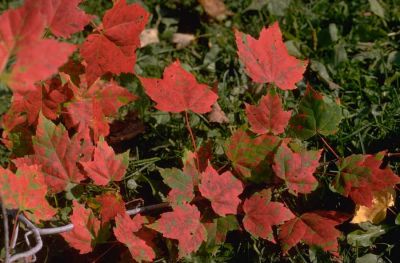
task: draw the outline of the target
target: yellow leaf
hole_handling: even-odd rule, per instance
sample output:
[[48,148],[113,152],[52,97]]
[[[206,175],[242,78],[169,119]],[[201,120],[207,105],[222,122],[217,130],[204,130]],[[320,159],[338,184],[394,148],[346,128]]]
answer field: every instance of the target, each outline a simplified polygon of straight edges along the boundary
[[369,221],[375,224],[378,224],[386,218],[387,209],[394,205],[395,193],[394,189],[391,189],[379,192],[373,193],[373,201],[371,206],[369,207],[357,205],[354,218],[352,219],[351,223],[360,223]]

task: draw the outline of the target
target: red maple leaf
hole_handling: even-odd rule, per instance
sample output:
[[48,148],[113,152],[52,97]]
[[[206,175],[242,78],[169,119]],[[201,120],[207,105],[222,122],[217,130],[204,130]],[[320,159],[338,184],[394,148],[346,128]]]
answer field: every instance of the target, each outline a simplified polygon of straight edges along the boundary
[[114,229],[114,234],[117,240],[124,244],[128,247],[133,259],[138,262],[147,261],[153,261],[155,257],[155,253],[153,249],[147,244],[145,240],[141,239],[137,232],[142,228],[142,226],[145,222],[145,218],[140,215],[136,215],[132,220],[127,214],[118,214],[115,219],[116,223],[116,227]]
[[[75,46],[65,43],[60,43],[54,40],[42,40],[22,47],[19,50],[17,58],[12,70],[9,82],[8,83],[15,92],[22,92],[34,89],[33,84],[37,81],[42,80],[47,78],[56,72],[58,68],[64,64],[75,49]],[[45,56],[46,52],[48,54],[53,54],[50,56]]]
[[197,250],[206,238],[206,229],[200,221],[200,213],[196,206],[188,204],[182,204],[184,205],[175,206],[172,212],[167,212],[162,214],[159,220],[148,226],[163,234],[164,237],[178,240],[179,256],[182,257],[187,255]]
[[243,186],[240,180],[234,177],[232,173],[228,171],[220,175],[218,173],[213,167],[209,164],[205,171],[201,175],[201,182],[199,185],[199,189],[202,195],[211,201],[212,208],[218,215],[223,216],[227,214],[237,214],[237,207],[241,201],[238,197],[243,191]]
[[288,123],[291,116],[291,111],[285,111],[283,110],[280,98],[278,94],[273,95],[270,93],[261,98],[260,104],[258,106],[246,104],[246,112],[248,120],[251,125],[251,130],[256,133],[260,134],[271,133],[275,134],[275,135],[283,133]]
[[1,72],[4,68],[5,64],[10,56],[14,54],[18,50],[20,46],[27,45],[30,43],[40,40],[42,33],[44,29],[44,22],[41,16],[37,10],[33,10],[29,8],[25,5],[24,5],[16,9],[11,9],[4,12],[0,16],[0,38],[2,45],[2,54],[1,58],[6,59],[1,61],[2,68],[0,68]]
[[74,96],[66,107],[65,119],[66,119],[66,128],[76,128],[78,134],[88,134],[92,129],[94,141],[97,141],[100,136],[107,136],[109,133],[109,122],[107,118],[115,115],[120,107],[138,98],[126,89],[120,86],[115,81],[107,82],[97,81],[91,86],[87,86],[84,80],[82,79],[79,87],[74,84],[68,75],[62,74],[67,80],[70,88],[73,92]]
[[300,216],[290,220],[280,227],[279,238],[282,242],[282,248],[285,253],[302,240],[309,245],[315,245],[321,247],[324,251],[337,252],[338,246],[337,239],[340,235],[340,231],[334,227],[349,219],[349,216],[340,213],[335,211],[314,211],[316,212],[305,213]]
[[87,173],[87,176],[93,180],[96,185],[105,185],[112,181],[121,181],[125,173],[128,166],[129,160],[129,151],[122,154],[116,155],[113,149],[108,145],[106,141],[100,140],[94,150],[94,155],[92,161],[86,161],[81,163]]
[[18,168],[15,174],[10,171],[0,167],[0,195],[2,204],[8,209],[18,209],[25,212],[28,218],[35,222],[39,223],[39,220],[49,220],[56,214],[56,209],[50,206],[45,198],[47,193],[47,186],[44,180],[44,176],[37,165],[28,165],[22,162],[18,166]]
[[345,196],[349,196],[355,203],[369,207],[372,205],[373,193],[382,191],[388,188],[393,188],[393,186],[400,183],[400,178],[388,167],[384,169],[380,169],[383,156],[382,152],[376,155],[351,155],[338,162],[339,172],[336,178],[335,187],[338,192]]
[[282,39],[282,34],[279,27],[279,25],[276,21],[271,27],[262,29],[259,39],[257,40],[250,36],[235,30],[236,43],[238,48],[238,53],[240,60],[244,63],[246,72],[252,79],[255,83],[270,83],[272,82],[282,90],[291,90],[296,88],[295,84],[303,78],[303,74],[308,63],[307,61],[301,61],[289,55]]
[[122,214],[126,214],[125,203],[122,198],[122,196],[118,193],[111,192],[107,192],[103,194],[96,197],[96,201],[100,204],[100,212],[101,220],[103,224],[108,222],[113,219],[119,214],[124,215]]
[[39,10],[41,14],[45,19],[46,24],[50,29],[53,34],[60,37],[68,38],[72,34],[83,30],[85,26],[89,23],[93,16],[87,14],[78,8],[78,6],[83,0],[29,0],[24,3],[28,6],[28,8]]
[[87,80],[90,85],[99,77],[108,72],[118,74],[122,72],[129,73],[134,71],[134,66],[136,59],[135,51],[140,45],[139,35],[143,30],[147,22],[150,15],[147,11],[138,4],[127,5],[125,0],[120,0],[115,2],[113,8],[104,14],[102,28],[99,33],[89,35],[81,47],[81,53],[87,64]]
[[203,114],[211,111],[212,110],[211,106],[215,103],[218,97],[206,84],[198,84],[194,76],[182,68],[179,61],[175,61],[164,70],[163,79],[146,78],[140,77],[139,78],[144,88],[146,93],[151,99],[157,103],[156,107],[158,110],[177,113],[190,110],[196,113]]
[[47,184],[52,192],[59,192],[63,191],[69,182],[79,183],[82,180],[86,177],[76,164],[80,161],[90,160],[93,150],[93,146],[88,142],[83,142],[76,136],[70,139],[67,131],[61,123],[57,126],[47,119],[40,115],[38,121],[36,135],[32,138],[34,151],[35,153],[31,158],[32,162],[41,165],[45,178]]
[[254,173],[259,174],[263,174],[265,177],[265,170],[269,168],[272,163],[272,155],[276,149],[280,142],[280,138],[270,135],[261,135],[257,137],[251,137],[247,132],[242,129],[238,129],[231,137],[229,141],[226,144],[226,155],[232,162],[234,169],[238,172],[245,178],[250,178]]
[[243,224],[246,230],[254,236],[259,237],[270,240],[272,242],[274,242],[272,229],[272,226],[281,224],[295,217],[292,212],[281,203],[279,202],[271,202],[271,193],[270,189],[266,189],[254,194],[250,198],[245,200],[243,208],[246,215],[243,220]]
[[322,151],[323,150],[315,151],[302,151],[299,153],[292,152],[289,148],[285,142],[283,142],[276,152],[274,159],[273,170],[277,176],[285,181],[288,187],[290,192],[296,195],[299,193],[306,194],[311,192],[318,186],[318,182],[313,175],[316,169],[319,165],[319,161]]
[[61,234],[71,247],[79,250],[80,254],[88,253],[92,251],[94,246],[94,241],[97,236],[99,232],[100,226],[100,221],[96,218],[91,210],[84,207],[84,205],[80,204],[75,200],[73,202],[73,212],[70,218],[71,222],[74,226],[74,227],[71,231]]

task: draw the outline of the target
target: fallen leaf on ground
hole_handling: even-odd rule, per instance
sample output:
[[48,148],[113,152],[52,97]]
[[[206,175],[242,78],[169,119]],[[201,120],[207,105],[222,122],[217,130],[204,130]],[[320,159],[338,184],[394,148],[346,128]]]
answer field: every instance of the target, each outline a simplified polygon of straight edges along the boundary
[[140,33],[140,46],[143,47],[144,47],[151,44],[159,43],[158,30],[157,28],[153,28],[149,29],[146,29]]
[[351,222],[352,223],[357,224],[369,221],[375,224],[378,224],[386,218],[387,209],[394,205],[394,201],[396,194],[393,188],[379,192],[375,192],[373,195],[372,206],[368,207],[361,205],[357,205],[356,208],[355,214]]
[[224,111],[223,111],[218,103],[219,102],[217,102],[212,105],[212,110],[209,114],[208,116],[208,120],[211,122],[221,123],[229,123],[229,120]]
[[192,34],[178,33],[174,33],[172,37],[172,42],[176,44],[176,48],[178,49],[182,49],[186,47],[192,43],[195,39],[195,36]]

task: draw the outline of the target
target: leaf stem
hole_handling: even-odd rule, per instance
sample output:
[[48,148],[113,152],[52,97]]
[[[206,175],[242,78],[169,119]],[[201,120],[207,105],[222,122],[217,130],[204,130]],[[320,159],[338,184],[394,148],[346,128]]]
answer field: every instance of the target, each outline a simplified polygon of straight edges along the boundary
[[188,130],[190,135],[193,147],[196,154],[196,163],[197,167],[196,167],[199,172],[200,170],[200,165],[199,160],[197,154],[197,149],[194,135],[193,134],[192,130],[190,126],[190,123],[188,113],[189,112],[185,111],[185,117],[187,130]]
[[339,155],[334,151],[334,150],[328,143],[320,134],[319,136],[324,144],[332,153],[337,159],[340,159]]

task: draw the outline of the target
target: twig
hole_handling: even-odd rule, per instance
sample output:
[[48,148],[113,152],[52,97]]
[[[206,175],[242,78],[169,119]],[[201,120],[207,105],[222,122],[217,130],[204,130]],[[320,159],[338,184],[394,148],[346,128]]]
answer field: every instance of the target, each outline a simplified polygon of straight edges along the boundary
[[15,234],[11,241],[10,248],[13,249],[15,248],[18,237],[19,231],[19,224],[17,224],[15,230]]
[[326,140],[320,135],[321,136],[319,136],[324,144],[333,154],[337,159],[340,159],[339,155],[334,151],[332,147],[328,144]]
[[13,227],[12,233],[11,236],[11,240],[14,240],[15,239],[16,231],[16,227],[18,224],[18,217],[20,213],[20,211],[18,210],[15,216]]
[[10,261],[10,252],[9,241],[8,216],[7,211],[4,205],[4,204],[1,205],[2,209],[3,221],[4,233],[4,237],[5,255],[5,263],[9,263]]

